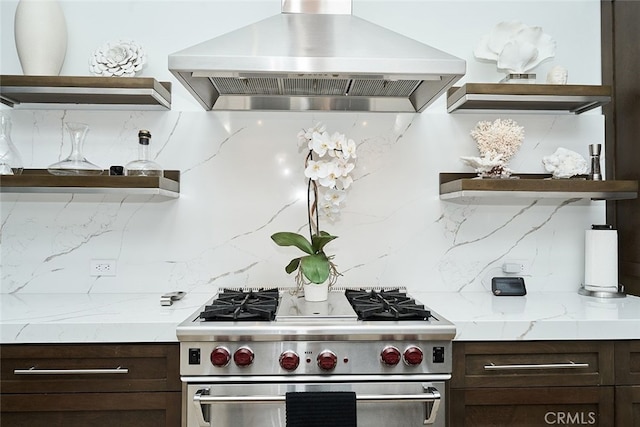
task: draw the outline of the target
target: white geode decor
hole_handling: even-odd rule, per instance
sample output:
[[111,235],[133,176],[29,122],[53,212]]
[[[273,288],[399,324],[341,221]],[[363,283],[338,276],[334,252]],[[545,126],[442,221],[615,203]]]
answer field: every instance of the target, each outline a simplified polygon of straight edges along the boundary
[[484,35],[474,50],[474,56],[479,60],[496,61],[498,69],[514,74],[524,74],[536,67],[542,62],[555,56],[556,43],[549,35],[544,33],[541,27],[530,27],[519,21],[504,21],[496,25],[488,35]]
[[552,173],[553,178],[568,178],[586,173],[588,169],[588,163],[586,159],[578,153],[561,147],[559,147],[552,155],[544,156],[542,160],[545,167],[546,171]]
[[133,77],[143,68],[146,63],[146,55],[141,45],[129,40],[121,40],[116,42],[110,41],[99,48],[93,53],[89,59],[89,67],[91,72],[95,75],[109,77],[113,76],[124,77]]
[[509,178],[513,171],[507,167],[508,163],[518,150],[524,139],[524,129],[513,120],[509,119],[497,119],[493,122],[487,121],[480,121],[471,132],[471,136],[476,142],[480,157],[461,157],[461,160],[466,164],[474,168],[480,177],[495,178]]

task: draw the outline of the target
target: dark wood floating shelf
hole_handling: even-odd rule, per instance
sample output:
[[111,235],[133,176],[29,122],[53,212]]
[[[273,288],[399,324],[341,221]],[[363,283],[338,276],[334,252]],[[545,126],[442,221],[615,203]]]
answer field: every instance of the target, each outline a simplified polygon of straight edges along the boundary
[[467,83],[459,87],[451,87],[447,93],[447,111],[451,113],[457,111],[492,110],[518,110],[549,111],[557,113],[570,113],[579,114],[606,104],[611,101],[611,86],[528,84],[494,83]]
[[638,197],[638,181],[626,180],[608,180],[598,181],[588,180],[584,177],[579,177],[567,179],[553,179],[547,174],[515,174],[519,179],[478,179],[474,173],[441,173],[439,177],[440,181],[440,199],[447,200],[476,197],[527,198],[586,198],[594,200],[607,200],[634,199]]
[[163,198],[178,198],[180,190],[180,172],[176,170],[164,170],[164,177],[124,176],[110,176],[105,171],[103,175],[83,176],[63,176],[53,175],[44,169],[25,169],[21,175],[3,175],[0,179],[0,193],[24,193],[107,194],[140,195],[159,196]]
[[136,77],[105,77],[83,76],[40,76],[0,75],[0,101],[8,106],[18,108],[32,108],[36,107],[65,108],[84,107],[91,106],[95,109],[125,109],[130,108],[151,110],[156,109],[171,109],[171,82],[159,82],[152,78]]

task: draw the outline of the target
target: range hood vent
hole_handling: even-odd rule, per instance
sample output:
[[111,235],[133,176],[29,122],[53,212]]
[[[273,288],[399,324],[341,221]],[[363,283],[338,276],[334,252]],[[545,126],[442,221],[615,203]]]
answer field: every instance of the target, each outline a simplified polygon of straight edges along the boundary
[[351,0],[282,0],[282,13],[183,50],[169,55],[169,69],[205,109],[231,111],[255,110],[270,111],[360,111],[383,112],[421,112],[466,73],[466,61],[357,17],[351,15]]

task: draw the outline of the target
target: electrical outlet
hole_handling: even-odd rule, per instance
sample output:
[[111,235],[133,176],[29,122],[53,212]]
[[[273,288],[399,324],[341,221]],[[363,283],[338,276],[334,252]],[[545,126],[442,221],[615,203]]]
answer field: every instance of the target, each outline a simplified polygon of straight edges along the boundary
[[91,260],[90,269],[90,276],[116,276],[116,260],[100,259]]
[[526,260],[522,259],[504,259],[502,266],[502,270],[504,273],[517,275],[520,276],[527,276],[531,274],[530,271],[531,267],[530,263]]

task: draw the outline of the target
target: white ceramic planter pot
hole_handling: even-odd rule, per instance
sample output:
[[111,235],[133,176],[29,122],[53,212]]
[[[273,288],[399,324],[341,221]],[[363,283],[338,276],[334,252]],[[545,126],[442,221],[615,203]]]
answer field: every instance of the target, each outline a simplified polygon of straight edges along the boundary
[[15,42],[20,62],[25,75],[59,75],[65,58],[67,46],[67,30],[66,21],[60,3],[56,0],[20,0],[15,13]]
[[327,283],[321,284],[316,284],[313,283],[309,284],[304,284],[303,287],[304,293],[304,297],[306,301],[314,302],[325,301],[328,299],[328,289],[329,287]]

